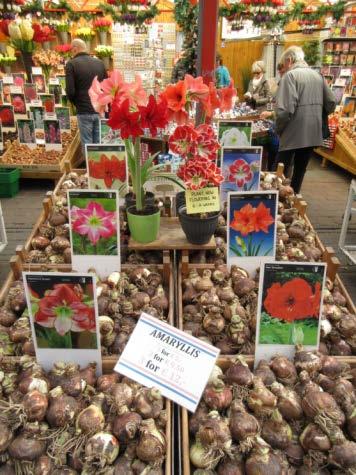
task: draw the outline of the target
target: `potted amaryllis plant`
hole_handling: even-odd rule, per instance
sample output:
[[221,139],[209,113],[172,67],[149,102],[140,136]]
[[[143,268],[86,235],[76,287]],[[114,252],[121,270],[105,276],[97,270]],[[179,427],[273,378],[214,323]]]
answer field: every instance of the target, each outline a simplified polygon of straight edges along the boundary
[[[110,73],[108,78],[100,82],[95,78],[89,92],[93,106],[97,112],[104,113],[109,103],[111,107],[108,124],[114,130],[119,130],[121,137],[124,141],[135,200],[135,204],[127,207],[128,224],[132,236],[136,241],[144,243],[153,241],[157,238],[160,220],[160,211],[153,203],[149,204],[145,201],[144,185],[146,181],[152,178],[154,173],[163,170],[163,166],[153,164],[156,155],[152,155],[142,164],[140,137],[148,131],[152,137],[157,136],[159,129],[164,129],[168,123],[168,112],[167,101],[163,98],[156,100],[152,94],[148,97],[142,86],[142,79],[137,75],[133,83],[126,83],[119,71],[115,70]],[[160,172],[159,177],[171,179],[182,186],[179,180],[175,180],[169,175]]]
[[[212,127],[206,124],[202,124],[195,128],[191,125],[186,125],[178,126],[169,140],[169,145],[171,151],[180,155],[183,160],[178,170],[177,175],[184,183],[187,190],[195,191],[210,187],[218,187],[223,180],[220,168],[216,164],[217,152],[220,147],[217,140],[216,135]],[[183,203],[178,208],[178,215],[183,230],[189,242],[198,245],[206,244],[211,238],[217,226],[220,210],[208,213],[196,213],[188,214],[186,205]]]

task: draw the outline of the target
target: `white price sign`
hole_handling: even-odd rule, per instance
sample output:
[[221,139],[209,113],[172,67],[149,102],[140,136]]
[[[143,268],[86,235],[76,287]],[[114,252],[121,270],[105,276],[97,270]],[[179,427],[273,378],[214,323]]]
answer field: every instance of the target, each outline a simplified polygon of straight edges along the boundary
[[114,370],[146,386],[159,388],[163,395],[191,411],[195,411],[219,353],[218,349],[143,312]]

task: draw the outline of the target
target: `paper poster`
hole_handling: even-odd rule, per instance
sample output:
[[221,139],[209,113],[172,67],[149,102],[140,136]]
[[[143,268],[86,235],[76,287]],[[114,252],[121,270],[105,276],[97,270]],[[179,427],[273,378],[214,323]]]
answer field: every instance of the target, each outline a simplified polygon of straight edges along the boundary
[[18,139],[20,144],[24,144],[30,148],[36,148],[36,144],[35,127],[34,120],[30,119],[18,119],[17,122],[18,135]]
[[340,77],[348,77],[352,75],[352,70],[349,68],[345,68],[347,69],[341,69],[340,72]]
[[68,193],[68,202],[73,269],[80,272],[87,272],[90,268],[94,268],[97,274],[104,277],[110,274],[111,272],[120,270],[120,233],[118,217],[119,213],[118,195],[116,191],[90,190],[70,190]]
[[228,193],[227,224],[227,241],[228,245],[227,254],[227,266],[236,265],[247,270],[253,278],[262,262],[272,260],[275,256],[275,250],[278,204],[278,191],[261,191],[259,192],[246,192]]
[[2,124],[3,130],[4,131],[11,131],[16,130],[15,126],[15,122],[14,109],[12,105],[0,105],[0,120]]
[[13,84],[16,86],[20,86],[22,89],[25,83],[25,74],[23,73],[12,73],[13,80]]
[[99,374],[101,371],[101,354],[96,295],[95,289],[96,285],[95,275],[68,273],[24,272],[23,277],[31,327],[37,362],[46,370],[50,370],[55,362],[61,361],[66,362],[75,362],[83,368],[92,362],[96,362]]
[[257,147],[231,147],[229,148],[223,147],[221,153],[221,168],[224,179],[220,186],[221,198],[222,202],[226,201],[228,192],[239,191],[251,191],[259,189],[261,164],[263,148],[259,146]]
[[4,146],[3,141],[3,135],[2,124],[0,120],[0,151],[3,151]]
[[247,147],[251,145],[252,135],[252,121],[219,121],[218,126],[218,136],[221,147]]
[[341,115],[343,117],[352,118],[355,116],[356,110],[356,96],[346,96],[343,103]]
[[23,93],[19,93],[13,94],[11,92],[11,103],[14,109],[14,111],[15,115],[19,115],[26,116],[27,112],[26,107],[25,97]]
[[207,187],[197,190],[185,190],[186,210],[187,214],[205,213],[214,212],[220,211],[220,204],[219,187]]
[[107,124],[108,120],[106,119],[101,119],[100,122],[100,143],[103,144],[123,145],[123,142],[120,136],[120,134],[119,130],[114,130],[110,128]]
[[35,128],[37,130],[43,130],[44,128],[44,116],[45,112],[44,111],[44,107],[40,106],[32,106],[31,104],[30,109],[30,115],[33,120],[34,120]]
[[25,83],[23,88],[25,99],[27,103],[31,103],[33,101],[37,99],[37,93],[35,84],[31,83]]
[[58,119],[61,131],[70,131],[70,116],[69,107],[55,106],[55,112],[57,119]]
[[89,188],[96,189],[118,190],[120,198],[123,198],[128,192],[128,179],[127,164],[125,148],[123,145],[86,145],[86,155],[88,175],[89,184]]
[[46,91],[46,86],[45,79],[44,75],[40,74],[32,74],[32,82],[35,84],[37,91],[38,94],[45,93]]
[[219,353],[218,349],[168,324],[150,316],[146,313],[142,313],[114,370],[148,387],[158,388],[164,396],[193,412],[195,411]]
[[269,360],[273,355],[278,354],[284,355],[290,358],[294,355],[296,344],[300,344],[307,350],[317,349],[319,345],[320,331],[320,321],[323,291],[326,267],[325,263],[293,263],[271,262],[261,265],[257,315],[255,366],[262,359]]
[[39,94],[39,98],[42,102],[43,107],[45,108],[45,112],[48,113],[54,113],[55,109],[55,100],[53,95],[51,94]]
[[345,77],[341,77],[336,79],[334,84],[336,85],[334,86],[341,87],[345,87],[346,85],[346,79]]
[[49,88],[49,92],[54,98],[55,104],[60,105],[61,105],[61,92],[62,92],[60,84],[50,84],[48,90]]
[[345,92],[345,87],[332,85],[331,88],[331,89],[334,94],[336,100],[336,104],[339,105],[341,103],[343,96]]
[[60,130],[59,121],[55,119],[44,119],[45,146],[46,150],[56,150],[61,151],[62,149],[61,133]]

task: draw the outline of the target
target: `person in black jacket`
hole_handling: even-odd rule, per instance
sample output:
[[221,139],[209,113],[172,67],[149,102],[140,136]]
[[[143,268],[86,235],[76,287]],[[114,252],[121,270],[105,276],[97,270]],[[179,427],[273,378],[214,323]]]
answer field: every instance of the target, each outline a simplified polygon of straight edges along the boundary
[[66,65],[66,93],[69,100],[76,107],[78,123],[83,150],[86,144],[99,143],[100,137],[99,131],[100,125],[99,116],[92,106],[88,91],[91,86],[93,80],[97,75],[99,82],[107,77],[106,70],[104,64],[100,59],[90,56],[86,51],[86,45],[84,41],[80,39],[74,39],[71,44],[73,57]]

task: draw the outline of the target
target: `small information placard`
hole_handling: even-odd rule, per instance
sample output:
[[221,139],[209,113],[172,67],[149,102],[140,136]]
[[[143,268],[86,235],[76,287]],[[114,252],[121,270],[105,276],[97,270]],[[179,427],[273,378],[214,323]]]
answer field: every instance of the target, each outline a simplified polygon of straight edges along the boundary
[[42,68],[40,67],[32,67],[32,74],[35,75],[42,75]]
[[157,387],[163,395],[191,411],[195,411],[219,353],[218,349],[143,312],[114,370],[148,387]]
[[50,78],[49,81],[49,85],[59,85],[60,83],[58,78],[57,77],[55,78]]
[[209,187],[196,190],[186,190],[186,198],[187,214],[199,213],[216,212],[220,210],[220,202],[219,191],[218,187]]
[[10,93],[13,94],[22,94],[23,90],[21,86],[15,85],[11,85],[10,88]]
[[42,101],[37,99],[38,100],[33,100],[30,102],[30,106],[37,107],[42,107]]

